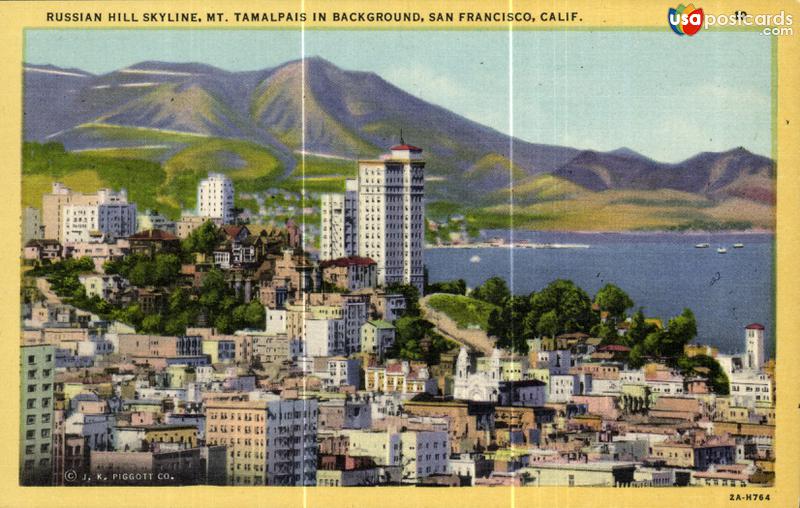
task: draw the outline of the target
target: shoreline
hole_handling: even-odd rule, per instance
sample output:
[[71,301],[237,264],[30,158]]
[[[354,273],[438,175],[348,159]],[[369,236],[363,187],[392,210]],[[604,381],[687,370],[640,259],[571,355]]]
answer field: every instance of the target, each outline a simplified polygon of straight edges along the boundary
[[[716,242],[723,238],[739,237],[745,241],[749,238],[764,237],[775,238],[776,234],[774,230],[739,230],[707,232],[699,231],[669,231],[665,230],[643,231],[597,231],[531,230],[526,229],[514,230],[481,230],[480,238],[457,244],[426,244],[425,249],[446,249],[508,248],[531,249],[582,249],[589,248],[590,244],[583,242],[602,237],[613,238],[627,237],[633,240],[645,239],[649,237],[672,238],[680,238],[693,242],[705,239],[710,243]],[[493,242],[488,240],[497,238],[503,242]],[[540,235],[546,238],[535,238]],[[553,240],[546,239],[549,235]]]
[[680,230],[574,230],[559,230],[555,229],[551,230],[535,229],[489,229],[480,231],[483,233],[492,232],[505,232],[512,231],[516,233],[568,234],[603,235],[609,235],[613,234],[620,235],[642,236],[649,235],[670,235],[693,236],[710,235],[714,236],[723,235],[775,235],[776,231],[772,229],[723,230],[710,231],[692,230],[678,231]]

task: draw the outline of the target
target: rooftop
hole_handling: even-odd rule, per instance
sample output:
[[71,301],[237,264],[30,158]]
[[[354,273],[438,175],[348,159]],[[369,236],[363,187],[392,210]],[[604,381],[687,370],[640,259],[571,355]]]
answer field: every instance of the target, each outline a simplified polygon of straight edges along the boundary
[[331,260],[327,260],[320,262],[320,267],[325,268],[333,266],[339,267],[360,266],[376,265],[376,262],[370,258],[355,256],[350,256]]
[[177,240],[178,238],[174,235],[166,231],[158,229],[151,229],[149,230],[145,230],[134,234],[129,237],[129,240],[160,240],[164,241],[169,240]]

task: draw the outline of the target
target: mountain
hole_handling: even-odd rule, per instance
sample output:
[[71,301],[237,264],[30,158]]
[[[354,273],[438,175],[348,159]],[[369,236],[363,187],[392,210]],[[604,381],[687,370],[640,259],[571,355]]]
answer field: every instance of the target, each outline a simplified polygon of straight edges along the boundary
[[669,189],[702,195],[718,200],[737,197],[774,205],[775,197],[774,184],[775,166],[772,160],[752,153],[740,147],[729,151],[719,153],[705,152],[677,164],[658,163],[634,154],[619,151],[604,153],[585,150],[553,172],[554,176],[560,177],[593,191],[602,191],[612,189],[631,189],[640,190]]
[[[77,156],[69,162],[77,168],[111,158],[157,162],[164,172],[159,178],[149,169],[155,197],[161,208],[172,215],[193,205],[195,183],[211,169],[229,174],[243,193],[253,193],[276,187],[290,190],[333,191],[343,188],[343,179],[355,175],[355,159],[376,157],[397,141],[401,128],[407,141],[423,146],[427,163],[426,199],[437,209],[470,212],[474,223],[487,226],[482,217],[502,215],[512,193],[516,203],[533,207],[558,202],[579,206],[593,196],[608,209],[618,205],[605,199],[614,192],[671,190],[702,200],[701,223],[737,220],[732,202],[771,207],[774,202],[774,163],[740,148],[725,153],[703,153],[678,164],[662,164],[626,148],[600,152],[526,142],[506,135],[413,96],[372,73],[343,70],[320,58],[310,58],[256,71],[230,72],[204,64],[146,61],[102,75],[52,66],[26,64],[24,75],[24,141],[58,143]],[[26,200],[36,205],[45,177],[70,178],[40,164]],[[533,213],[527,227],[559,227],[562,213]],[[122,178],[94,172],[100,182],[118,181]],[[724,218],[715,217],[709,212],[726,203]],[[752,225],[769,228],[769,221],[760,220]],[[253,201],[240,204],[253,208]]]

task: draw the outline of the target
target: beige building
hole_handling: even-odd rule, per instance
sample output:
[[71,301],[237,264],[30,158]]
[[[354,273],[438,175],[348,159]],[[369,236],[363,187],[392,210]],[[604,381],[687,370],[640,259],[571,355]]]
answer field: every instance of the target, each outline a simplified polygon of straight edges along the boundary
[[228,447],[227,472],[228,483],[234,485],[268,485],[295,486],[314,485],[316,480],[317,442],[317,401],[313,399],[301,400],[295,399],[283,400],[274,395],[261,394],[264,398],[254,399],[239,397],[246,400],[206,400],[206,440],[209,445],[220,445]]
[[42,220],[44,228],[44,238],[57,239],[62,243],[84,242],[97,238],[113,238],[126,237],[136,232],[136,205],[128,202],[126,189],[116,192],[110,189],[100,189],[94,194],[85,194],[73,191],[59,182],[54,182],[51,193],[43,195],[42,206]]
[[44,229],[44,238],[51,239],[61,239],[62,212],[62,207],[69,205],[91,206],[99,203],[99,196],[95,194],[87,195],[79,192],[75,192],[59,182],[53,182],[51,193],[43,195],[42,202],[42,225]]
[[524,486],[594,486],[617,487],[630,486],[634,481],[634,474],[636,467],[634,463],[606,461],[583,463],[539,463],[534,466],[523,468],[517,473],[524,478]]

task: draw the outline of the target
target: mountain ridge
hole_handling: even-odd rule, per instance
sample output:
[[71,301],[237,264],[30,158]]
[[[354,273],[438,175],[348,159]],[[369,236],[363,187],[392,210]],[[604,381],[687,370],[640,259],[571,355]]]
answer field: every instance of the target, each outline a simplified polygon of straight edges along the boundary
[[[25,64],[24,140],[63,143],[67,150],[134,149],[155,144],[167,146],[156,158],[167,166],[175,155],[199,144],[188,136],[252,143],[281,163],[283,177],[296,182],[309,172],[298,171],[298,152],[322,153],[351,160],[377,156],[397,140],[399,131],[425,149],[429,179],[426,191],[429,201],[472,202],[481,206],[501,206],[497,199],[519,184],[520,189],[541,189],[540,184],[526,185],[540,175],[550,174],[558,181],[568,182],[589,193],[671,190],[697,195],[717,205],[734,199],[759,205],[774,206],[775,162],[739,147],[723,152],[703,152],[677,163],[659,162],[625,147],[606,152],[534,143],[509,136],[412,95],[373,72],[344,70],[317,56],[258,70],[230,71],[197,62],[142,61],[101,75],[51,65]],[[320,176],[306,182],[314,189],[338,188],[339,178],[326,181]],[[317,175],[325,175],[325,167],[315,169]]]

